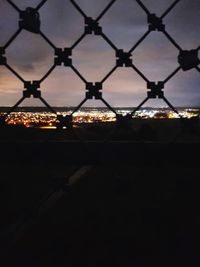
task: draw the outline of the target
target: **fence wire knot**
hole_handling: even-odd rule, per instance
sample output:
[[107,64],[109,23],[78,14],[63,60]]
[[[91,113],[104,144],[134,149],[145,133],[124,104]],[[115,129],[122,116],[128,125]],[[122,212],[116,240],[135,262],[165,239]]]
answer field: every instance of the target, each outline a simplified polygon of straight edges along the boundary
[[0,47],[0,65],[3,65],[7,63],[7,61],[5,55],[5,49],[2,47]]
[[94,83],[96,84],[91,83],[87,83],[86,86],[86,90],[87,90],[86,94],[86,98],[89,99],[101,99],[102,97],[102,93],[99,91],[102,90],[102,84],[98,82]]
[[32,96],[35,98],[40,98],[41,96],[41,91],[37,89],[40,88],[40,82],[38,81],[29,82],[31,81],[25,81],[24,84],[24,88],[27,90],[24,90],[23,95],[26,98],[30,98]]
[[85,32],[86,34],[90,34],[94,33],[96,35],[101,35],[102,33],[102,28],[100,27],[98,22],[90,17],[86,17],[85,20],[85,24],[86,24],[85,28]]
[[27,7],[25,11],[21,11],[20,14],[19,28],[24,29],[33,33],[39,33],[40,31],[40,16],[37,10],[33,8],[29,7]]
[[119,67],[123,67],[123,66],[127,67],[131,67],[132,65],[132,59],[130,57],[132,56],[130,52],[125,52],[121,49],[116,51],[117,62],[117,66]]
[[147,88],[151,90],[146,94],[148,94],[148,98],[152,99],[157,98],[163,98],[164,96],[164,92],[161,90],[164,89],[164,82],[159,81],[157,84],[154,82],[148,82],[147,84]]
[[195,68],[200,64],[200,61],[198,57],[198,50],[196,49],[197,50],[192,50],[188,51],[186,50],[180,51],[180,53],[178,57],[178,61],[182,69],[185,71]]
[[165,29],[165,24],[164,26],[162,18],[157,17],[156,14],[149,14],[148,16],[149,30],[152,31],[164,31]]
[[63,48],[65,49],[60,48],[56,48],[55,51],[55,65],[60,66],[63,64],[65,66],[72,66],[72,57],[71,59],[72,54],[72,50],[69,48]]

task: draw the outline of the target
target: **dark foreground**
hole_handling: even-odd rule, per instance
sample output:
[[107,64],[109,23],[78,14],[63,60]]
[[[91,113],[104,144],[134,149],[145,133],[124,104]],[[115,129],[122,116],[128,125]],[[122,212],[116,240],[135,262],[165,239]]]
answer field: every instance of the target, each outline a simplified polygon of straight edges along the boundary
[[200,218],[199,173],[200,169],[198,156],[199,142],[191,139],[187,142],[169,143],[165,142],[125,140],[112,140],[112,142],[88,141],[83,143],[79,141],[37,140],[30,140],[10,139],[8,137],[1,141],[1,230],[0,234],[1,240],[2,266],[67,266],[71,267],[114,266],[200,266]]

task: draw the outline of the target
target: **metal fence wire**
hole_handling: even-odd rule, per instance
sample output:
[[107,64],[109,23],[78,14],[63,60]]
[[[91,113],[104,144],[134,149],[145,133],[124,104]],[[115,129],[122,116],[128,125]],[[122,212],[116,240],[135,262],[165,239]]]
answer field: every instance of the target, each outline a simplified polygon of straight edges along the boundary
[[[4,66],[16,76],[23,84],[23,88],[22,96],[15,105],[11,107],[7,113],[0,118],[3,125],[10,113],[14,112],[21,103],[26,99],[32,97],[39,99],[47,108],[57,116],[58,124],[58,128],[71,127],[73,124],[73,114],[81,108],[87,100],[93,99],[102,101],[107,107],[111,111],[116,115],[117,121],[127,120],[131,120],[136,112],[150,99],[163,99],[170,109],[177,114],[182,120],[182,116],[166,97],[164,90],[167,82],[173,78],[180,70],[187,71],[195,68],[199,73],[200,71],[198,54],[200,47],[190,50],[183,50],[166,29],[164,21],[165,17],[170,13],[181,0],[177,0],[172,3],[160,17],[151,13],[141,0],[134,0],[145,13],[147,17],[148,29],[144,34],[132,47],[129,51],[125,51],[117,47],[114,43],[105,33],[101,23],[101,19],[114,4],[118,0],[112,0],[96,18],[89,17],[74,0],[69,0],[74,7],[84,19],[83,32],[81,36],[75,41],[71,47],[57,47],[41,30],[41,25],[42,21],[40,15],[40,9],[48,0],[44,0],[39,3],[36,8],[28,7],[22,11],[12,0],[6,0],[19,14],[18,29],[10,39],[6,43],[4,46],[0,47],[0,65]],[[54,50],[54,63],[40,80],[31,81],[27,81],[8,64],[6,54],[6,50],[20,33],[25,30],[35,34],[40,35]],[[157,82],[149,80],[142,71],[135,66],[132,57],[136,48],[155,30],[166,36],[169,41],[178,51],[177,68],[173,70],[170,75],[163,80]],[[54,108],[43,98],[41,89],[43,83],[51,74],[57,66],[62,66],[65,68],[71,68],[76,75],[81,79],[85,86],[85,97],[77,107],[75,107],[71,114],[66,116],[58,114]],[[116,70],[121,67],[130,68],[145,81],[147,89],[147,97],[135,108],[130,113],[125,116],[120,115],[104,98],[103,93],[103,86],[105,81],[107,81]],[[111,69],[103,79],[94,83],[89,82],[73,64],[73,50],[78,44],[82,42],[87,35],[92,35],[101,36],[115,52],[116,60],[115,66]]]

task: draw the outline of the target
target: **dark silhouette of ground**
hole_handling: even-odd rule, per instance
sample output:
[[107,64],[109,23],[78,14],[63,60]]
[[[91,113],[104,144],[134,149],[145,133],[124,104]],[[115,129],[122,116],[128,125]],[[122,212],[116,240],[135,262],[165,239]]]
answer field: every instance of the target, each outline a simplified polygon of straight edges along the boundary
[[[199,166],[197,154],[199,150],[198,134],[189,131],[180,133],[180,127],[172,121],[167,125],[161,121],[149,125],[145,124],[138,124],[132,129],[134,138],[125,130],[117,128],[111,142],[100,138],[110,127],[98,131],[98,126],[89,126],[78,130],[76,134],[91,137],[91,131],[98,139],[86,138],[84,142],[78,140],[67,131],[52,132],[35,129],[16,129],[11,131],[7,129],[1,132],[1,207],[1,245],[2,259],[6,262],[4,266],[67,266],[71,267],[94,266],[190,266],[199,266],[199,227],[200,223],[199,202]],[[78,169],[86,164],[90,166],[89,171],[73,185],[67,187],[68,178]],[[61,196],[47,211],[39,216],[38,209],[57,190],[61,190]],[[178,143],[168,142],[163,142],[159,140],[162,130],[167,135],[175,132],[182,137]],[[5,230],[20,221],[25,227],[25,232],[21,231],[14,243],[13,238],[20,227],[12,228],[9,235]],[[159,123],[160,132],[156,131],[156,123]],[[151,134],[148,140],[147,132]],[[10,134],[16,132],[15,137]]]
[[40,218],[27,234],[10,250],[9,255],[12,255],[11,266],[142,266],[176,266],[178,261],[181,266],[196,266],[199,261],[199,225],[200,221],[199,212],[199,190],[198,186],[199,168],[179,168],[166,165],[166,168],[152,167],[144,168],[127,165],[116,166],[112,165],[93,167],[86,177],[71,187],[49,212]]

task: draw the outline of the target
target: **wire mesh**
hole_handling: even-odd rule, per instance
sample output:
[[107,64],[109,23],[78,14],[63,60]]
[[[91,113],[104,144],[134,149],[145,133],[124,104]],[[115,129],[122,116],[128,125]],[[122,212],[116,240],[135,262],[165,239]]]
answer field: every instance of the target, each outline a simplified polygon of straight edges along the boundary
[[[32,97],[38,99],[52,112],[57,115],[58,128],[69,127],[73,125],[73,114],[82,107],[87,101],[92,99],[102,101],[107,108],[115,114],[117,122],[132,120],[135,113],[150,99],[162,99],[172,111],[178,114],[179,118],[183,119],[181,115],[165,95],[165,86],[180,70],[187,71],[195,68],[200,73],[198,53],[200,46],[191,50],[184,50],[166,29],[164,19],[176,6],[182,0],[176,0],[165,10],[161,16],[151,13],[141,0],[134,0],[146,14],[148,28],[141,38],[134,43],[129,51],[125,51],[116,45],[105,33],[104,29],[101,25],[101,20],[108,11],[110,10],[117,0],[110,1],[100,14],[95,18],[89,17],[83,10],[76,1],[70,0],[71,3],[84,19],[83,32],[79,38],[69,47],[58,47],[42,32],[41,27],[42,21],[40,15],[40,10],[48,0],[41,1],[35,8],[31,7],[21,10],[12,0],[5,0],[19,13],[18,28],[4,46],[0,47],[0,65],[4,66],[18,78],[22,82],[23,86],[22,95],[15,105],[11,107],[7,113],[1,119],[1,123],[5,124],[6,118],[26,99]],[[24,30],[40,36],[54,51],[54,63],[49,68],[47,72],[40,80],[28,81],[23,78],[7,61],[6,50],[12,43]],[[145,75],[142,70],[136,67],[132,58],[137,47],[141,45],[148,36],[155,31],[165,36],[178,52],[177,63],[177,67],[171,71],[170,75],[161,81],[153,81],[148,79]],[[69,115],[65,116],[58,114],[56,110],[42,97],[42,86],[44,81],[50,76],[57,66],[61,66],[64,68],[70,68],[79,79],[83,82],[85,89],[85,97],[80,103]],[[104,97],[104,84],[113,74],[119,68],[130,68],[139,76],[143,79],[146,84],[147,94],[144,100],[128,114],[125,116],[120,115]],[[84,40],[87,35],[91,35],[100,36],[113,50],[115,54],[115,65],[105,76],[101,81],[97,81],[93,83],[89,81],[82,75],[80,71],[73,63],[73,50]]]

